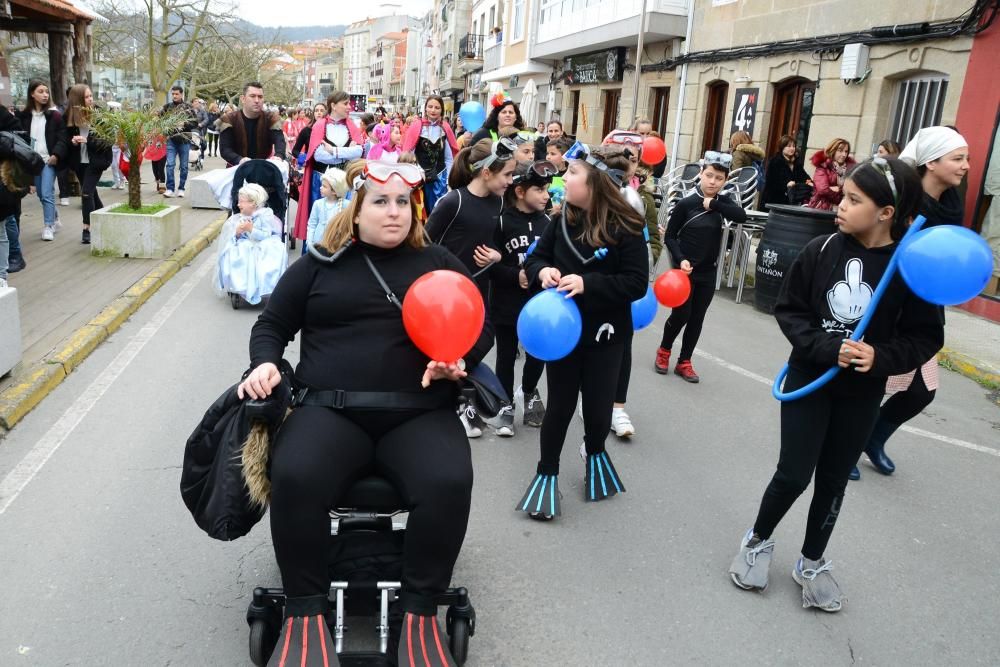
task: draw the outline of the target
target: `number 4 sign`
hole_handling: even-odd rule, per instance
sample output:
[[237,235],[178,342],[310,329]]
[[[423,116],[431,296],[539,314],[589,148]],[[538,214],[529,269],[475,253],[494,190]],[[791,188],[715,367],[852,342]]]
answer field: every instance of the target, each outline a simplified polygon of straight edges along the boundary
[[759,95],[759,88],[744,88],[736,90],[732,124],[730,134],[741,131],[746,132],[752,136],[754,132],[755,120]]

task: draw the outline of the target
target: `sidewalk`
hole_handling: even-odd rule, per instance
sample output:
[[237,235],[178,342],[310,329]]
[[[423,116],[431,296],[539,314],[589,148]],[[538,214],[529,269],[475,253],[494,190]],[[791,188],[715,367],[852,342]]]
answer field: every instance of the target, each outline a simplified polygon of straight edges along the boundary
[[[69,349],[74,358],[72,364],[64,364],[67,374],[104,338],[124,321],[181,266],[187,263],[213,239],[225,215],[223,210],[191,209],[189,198],[166,200],[156,192],[150,164],[142,163],[143,203],[166,202],[182,206],[181,248],[169,260],[92,257],[89,246],[81,244],[82,212],[79,198],[70,198],[70,206],[57,206],[63,228],[52,242],[41,241],[42,211],[37,195],[27,195],[22,202],[21,245],[27,268],[9,276],[9,284],[17,289],[21,324],[23,359],[10,375],[0,378],[0,434],[26,411],[15,404],[24,398],[11,395],[20,385],[31,381],[44,366],[63,363],[63,357]],[[115,310],[118,316],[101,325],[103,337],[84,336],[99,315],[110,315],[109,306],[127,296],[130,301]],[[105,206],[124,201],[128,191],[101,187],[98,191]],[[205,170],[225,167],[222,158],[205,159]],[[73,342],[85,337],[96,342],[90,344]],[[60,382],[57,378],[42,395]],[[109,169],[104,175],[104,180],[111,181]],[[189,179],[201,173],[191,170]],[[34,398],[40,400],[38,391],[33,390]]]

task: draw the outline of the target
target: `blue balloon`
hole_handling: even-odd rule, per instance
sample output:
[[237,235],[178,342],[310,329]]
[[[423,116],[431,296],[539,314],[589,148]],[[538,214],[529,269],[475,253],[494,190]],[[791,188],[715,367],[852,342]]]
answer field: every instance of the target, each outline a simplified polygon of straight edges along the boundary
[[905,281],[918,296],[926,301],[939,305],[956,305],[965,303],[981,293],[992,275],[993,259],[991,249],[984,239],[969,229],[953,225],[943,225],[920,231],[900,248],[899,268]]
[[481,128],[486,119],[486,112],[483,106],[479,102],[471,101],[462,104],[458,114],[462,121],[464,129],[474,133]]
[[631,310],[634,330],[638,331],[645,328],[651,324],[655,318],[657,312],[658,304],[653,291],[651,287],[647,287],[647,293],[641,298],[631,303]]
[[537,239],[531,243],[527,249],[525,253],[526,257],[532,254],[532,253],[535,249],[537,245]]
[[532,297],[522,309],[517,322],[517,334],[527,353],[543,361],[555,361],[568,355],[578,344],[582,331],[582,317],[574,299],[567,299],[564,294],[550,288]]

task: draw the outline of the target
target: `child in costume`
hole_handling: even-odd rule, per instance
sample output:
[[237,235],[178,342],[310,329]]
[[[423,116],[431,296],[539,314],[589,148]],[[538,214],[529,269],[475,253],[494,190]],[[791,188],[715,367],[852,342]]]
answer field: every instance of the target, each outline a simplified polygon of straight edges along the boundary
[[263,298],[270,295],[287,266],[287,254],[281,237],[282,225],[271,209],[264,206],[267,201],[267,194],[262,186],[250,183],[241,187],[238,193],[238,213],[230,217],[224,224],[220,235],[215,286],[220,293],[237,294],[253,305],[260,303]]
[[313,204],[307,227],[307,244],[315,245],[321,242],[327,225],[333,216],[340,212],[346,204],[345,196],[348,190],[346,174],[343,170],[336,168],[329,168],[322,174],[320,192],[322,198],[316,200]]

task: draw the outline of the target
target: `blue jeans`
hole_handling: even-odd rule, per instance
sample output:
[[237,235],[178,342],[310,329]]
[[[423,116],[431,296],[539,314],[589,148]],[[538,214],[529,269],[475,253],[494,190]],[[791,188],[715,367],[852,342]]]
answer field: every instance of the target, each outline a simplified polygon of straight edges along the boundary
[[179,158],[180,164],[180,172],[179,189],[182,190],[185,188],[189,167],[189,160],[190,144],[185,141],[171,139],[167,141],[166,174],[166,186],[167,190],[174,191],[174,183],[175,163]]
[[[21,254],[21,247],[19,241],[19,229],[18,220],[16,215],[9,215],[4,221],[6,236],[9,246],[8,254],[12,256],[16,256]],[[7,253],[3,254],[6,260]]]
[[49,165],[45,165],[42,172],[38,175],[34,177],[34,186],[38,197],[42,205],[44,222],[45,226],[50,227],[54,225],[56,219],[55,196],[54,188],[57,175],[55,167]]
[[14,216],[9,216],[0,226],[0,280],[6,280],[8,275],[8,267],[9,265],[8,258],[10,246],[6,229],[8,220],[14,220]]

